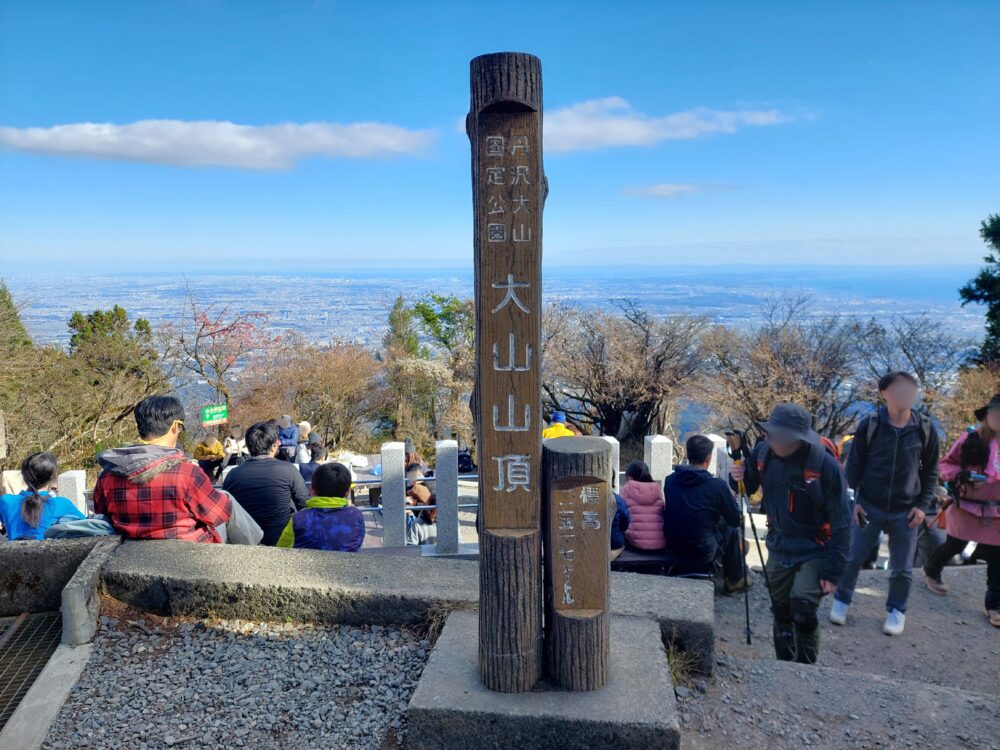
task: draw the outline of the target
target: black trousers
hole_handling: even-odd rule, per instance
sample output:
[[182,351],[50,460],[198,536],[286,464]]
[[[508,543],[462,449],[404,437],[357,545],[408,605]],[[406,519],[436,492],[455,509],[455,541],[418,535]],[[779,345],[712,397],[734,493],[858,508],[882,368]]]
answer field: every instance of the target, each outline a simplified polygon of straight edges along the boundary
[[[977,543],[977,556],[987,562],[987,582],[986,609],[1000,609],[1000,546]],[[940,578],[945,564],[955,555],[960,553],[968,543],[967,541],[948,535],[944,543],[938,546],[931,555],[925,567],[925,572],[935,578]]]

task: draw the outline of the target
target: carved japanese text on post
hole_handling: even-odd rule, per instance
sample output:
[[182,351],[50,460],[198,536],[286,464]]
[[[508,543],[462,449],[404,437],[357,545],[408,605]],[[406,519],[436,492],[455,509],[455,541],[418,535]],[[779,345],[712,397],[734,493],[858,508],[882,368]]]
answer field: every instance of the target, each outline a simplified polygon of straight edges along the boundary
[[481,239],[476,291],[479,320],[479,397],[482,417],[479,448],[485,480],[481,483],[483,520],[485,529],[536,529],[538,524],[540,461],[540,379],[538,355],[541,320],[540,245],[543,180],[536,114],[525,112],[484,112],[478,117],[479,134],[477,159],[478,193],[476,233]]
[[586,615],[606,608],[606,594],[608,582],[608,530],[609,519],[607,482],[593,477],[567,477],[555,480],[551,488],[550,525],[553,550],[549,550],[552,582],[552,605],[557,612],[574,612]]

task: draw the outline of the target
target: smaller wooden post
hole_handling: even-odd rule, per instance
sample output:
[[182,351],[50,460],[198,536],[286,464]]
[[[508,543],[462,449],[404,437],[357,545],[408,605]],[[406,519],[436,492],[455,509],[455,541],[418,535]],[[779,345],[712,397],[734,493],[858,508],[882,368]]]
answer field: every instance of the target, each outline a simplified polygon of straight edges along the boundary
[[597,690],[607,683],[610,665],[610,530],[615,508],[611,488],[611,444],[599,437],[566,437],[543,441],[543,515],[545,531],[546,611],[546,667],[549,679],[557,686],[574,691]]

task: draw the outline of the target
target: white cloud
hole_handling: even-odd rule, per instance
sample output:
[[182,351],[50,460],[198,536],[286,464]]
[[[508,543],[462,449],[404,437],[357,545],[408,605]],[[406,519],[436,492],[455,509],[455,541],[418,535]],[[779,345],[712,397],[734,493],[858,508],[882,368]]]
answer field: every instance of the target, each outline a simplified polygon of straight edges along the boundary
[[624,191],[629,195],[671,198],[702,191],[704,188],[699,185],[691,183],[655,183],[650,185],[629,187]]
[[324,122],[256,126],[217,121],[143,120],[123,125],[104,123],[75,123],[42,128],[38,127],[24,128],[0,127],[0,147],[37,153],[144,162],[189,167],[225,167],[258,170],[279,170],[291,168],[298,160],[314,156],[334,158],[378,158],[421,153],[434,141],[435,133],[429,130],[411,130],[398,126],[374,122],[364,122],[344,124]]
[[774,125],[790,122],[792,117],[777,109],[751,109],[721,110],[706,108],[696,108],[659,117],[651,116],[635,111],[628,101],[620,97],[607,97],[583,102],[547,112],[544,119],[545,148],[550,152],[565,152],[629,146],[638,147],[652,146],[666,140],[691,139],[714,133],[732,133],[741,127]]
[[626,195],[662,198],[673,198],[696,193],[721,191],[735,189],[730,185],[703,183],[653,183],[645,185],[626,187],[624,191]]

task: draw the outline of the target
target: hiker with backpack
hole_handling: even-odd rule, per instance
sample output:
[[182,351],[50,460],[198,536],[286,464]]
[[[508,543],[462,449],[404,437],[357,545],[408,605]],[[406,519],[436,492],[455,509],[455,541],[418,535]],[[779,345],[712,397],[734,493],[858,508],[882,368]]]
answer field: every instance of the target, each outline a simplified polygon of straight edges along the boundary
[[762,488],[762,508],[768,519],[767,545],[768,557],[764,570],[771,600],[775,652],[778,660],[815,664],[819,653],[818,606],[822,596],[835,592],[846,561],[850,540],[850,506],[847,494],[847,484],[838,461],[811,427],[812,418],[807,410],[797,404],[785,403],[776,406],[768,420],[758,424],[767,436],[754,447],[750,461],[730,467],[730,477],[737,482],[743,481],[748,495]]
[[947,538],[931,555],[923,568],[926,585],[934,594],[947,595],[948,589],[941,577],[944,566],[950,558],[962,551],[968,542],[977,542],[976,553],[987,561],[987,589],[984,605],[987,617],[993,626],[1000,627],[1000,436],[1000,394],[995,394],[989,403],[974,412],[979,425],[962,435],[949,450],[941,462],[941,477],[950,483],[952,498],[943,508]]
[[938,481],[939,437],[929,418],[914,410],[919,394],[919,386],[915,377],[908,372],[896,371],[885,375],[878,381],[878,391],[885,404],[860,422],[856,431],[846,470],[847,482],[856,490],[850,556],[829,614],[830,622],[845,625],[860,568],[882,531],[888,535],[889,555],[889,583],[883,632],[888,635],[903,634],[915,550],[920,529],[935,497]]

